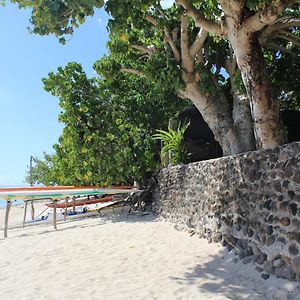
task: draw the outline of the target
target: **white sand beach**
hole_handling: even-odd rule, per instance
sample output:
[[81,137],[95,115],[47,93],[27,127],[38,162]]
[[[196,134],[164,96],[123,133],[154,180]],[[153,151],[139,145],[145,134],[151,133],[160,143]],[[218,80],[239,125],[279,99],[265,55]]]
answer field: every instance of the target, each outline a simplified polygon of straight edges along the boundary
[[[7,239],[0,237],[0,300],[71,299],[194,299],[204,300],[239,299],[255,300],[266,299],[300,299],[300,290],[299,283],[278,279],[272,276],[267,281],[261,278],[254,265],[233,261],[234,255],[218,244],[209,243],[205,240],[174,229],[175,225],[158,219],[150,215],[132,215],[108,214],[104,216],[59,223],[57,232],[51,224],[9,230]],[[22,220],[22,207],[14,207],[11,211],[11,218]],[[4,223],[4,210],[0,210],[0,222]]]

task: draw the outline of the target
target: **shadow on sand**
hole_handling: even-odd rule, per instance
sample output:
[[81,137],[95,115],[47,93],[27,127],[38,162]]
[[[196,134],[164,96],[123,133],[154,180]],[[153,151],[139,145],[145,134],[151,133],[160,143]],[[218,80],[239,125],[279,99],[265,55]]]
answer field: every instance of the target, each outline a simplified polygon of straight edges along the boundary
[[265,280],[261,277],[261,273],[254,269],[256,265],[252,262],[245,264],[237,258],[233,251],[229,252],[225,247],[216,255],[210,255],[204,259],[201,255],[197,256],[198,263],[194,267],[189,269],[180,277],[171,277],[178,285],[197,285],[200,294],[211,293],[220,296],[212,299],[252,300],[269,300],[274,299],[281,300],[285,299],[300,300],[300,283],[275,278],[273,274],[269,279]]
[[[83,218],[74,219],[70,219],[65,221],[59,221],[57,224],[57,230],[54,229],[52,223],[32,225],[24,228],[14,228],[8,231],[8,239],[21,238],[30,237],[34,235],[43,235],[55,232],[61,232],[66,231],[73,230],[77,228],[89,228],[104,225],[108,223],[121,223],[128,222],[132,223],[147,222],[152,222],[156,220],[156,217],[152,213],[142,212],[136,212],[134,211],[130,213],[126,212],[107,213]],[[96,221],[88,224],[83,224],[82,220],[87,220],[87,219]],[[35,231],[27,234],[26,230],[33,228],[35,229]],[[5,239],[2,237],[0,237],[0,241]],[[38,228],[43,229],[47,229],[39,231]],[[13,235],[9,232],[14,233]]]

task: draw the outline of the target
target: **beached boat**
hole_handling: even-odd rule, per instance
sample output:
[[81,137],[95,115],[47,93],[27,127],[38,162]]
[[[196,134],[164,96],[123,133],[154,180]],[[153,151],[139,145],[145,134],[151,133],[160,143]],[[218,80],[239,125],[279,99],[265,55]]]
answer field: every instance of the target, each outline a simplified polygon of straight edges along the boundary
[[[106,197],[91,199],[88,197],[75,199],[73,202],[73,200],[67,201],[69,202],[64,201],[62,202],[58,202],[56,205],[57,208],[63,208],[77,206],[82,206],[92,204],[100,203],[111,202],[113,201],[113,197],[111,196],[107,196],[109,197]],[[46,206],[53,208],[55,204],[51,203],[47,203]]]
[[45,187],[28,187],[6,188],[0,188],[0,198],[8,201],[17,200],[30,200],[28,201],[37,200],[48,199],[55,200],[59,200],[66,197],[79,196],[97,195],[101,194],[104,195],[108,194],[127,193],[137,192],[138,190],[128,186],[113,186],[109,188],[93,187],[87,187],[65,186],[49,186]]

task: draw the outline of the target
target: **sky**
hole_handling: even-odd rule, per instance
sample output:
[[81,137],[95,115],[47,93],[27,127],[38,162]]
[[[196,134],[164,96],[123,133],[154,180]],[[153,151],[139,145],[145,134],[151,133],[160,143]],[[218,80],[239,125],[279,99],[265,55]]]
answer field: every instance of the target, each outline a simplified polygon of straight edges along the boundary
[[[42,78],[46,77],[49,72],[55,72],[59,66],[65,66],[68,62],[75,61],[81,63],[89,77],[95,76],[92,66],[95,61],[106,53],[106,43],[108,39],[106,28],[108,17],[103,9],[97,10],[93,18],[88,18],[85,24],[80,26],[66,45],[59,44],[58,39],[53,36],[40,36],[30,34],[27,28],[29,26],[30,10],[19,10],[16,5],[11,4],[7,1],[6,7],[0,7],[0,135],[0,186],[7,186],[24,185],[27,167],[31,156],[43,158],[43,152],[53,153],[53,145],[57,142],[62,129],[62,124],[58,123],[59,107],[59,100],[43,90]],[[162,4],[164,8],[172,5],[175,0],[164,0]]]
[[30,34],[27,28],[29,26],[30,10],[20,10],[14,5],[7,3],[6,7],[0,7],[0,135],[0,186],[15,185],[25,185],[24,179],[31,155],[42,158],[44,152],[53,153],[52,145],[57,142],[63,126],[58,123],[59,107],[59,100],[43,90],[42,78],[46,77],[49,72],[56,71],[59,66],[65,66],[68,62],[73,61],[81,63],[89,76],[94,76],[92,65],[99,58],[105,54],[108,35],[106,30],[107,16],[103,9],[97,11],[94,17],[87,19],[86,23],[76,30],[73,36],[65,46],[59,44],[57,38],[50,36],[39,36]]

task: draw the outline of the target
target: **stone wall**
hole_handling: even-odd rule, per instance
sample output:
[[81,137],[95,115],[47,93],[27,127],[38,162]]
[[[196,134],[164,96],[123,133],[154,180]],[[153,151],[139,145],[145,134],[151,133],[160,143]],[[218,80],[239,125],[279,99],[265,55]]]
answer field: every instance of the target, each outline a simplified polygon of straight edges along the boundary
[[257,269],[263,272],[266,277],[273,272],[277,277],[300,280],[300,142],[296,142],[273,149],[262,150],[201,162],[167,168],[160,171],[159,182],[154,204],[154,210],[163,217],[200,236],[214,242],[220,242],[229,249],[235,251],[244,262],[254,261],[257,265]]

